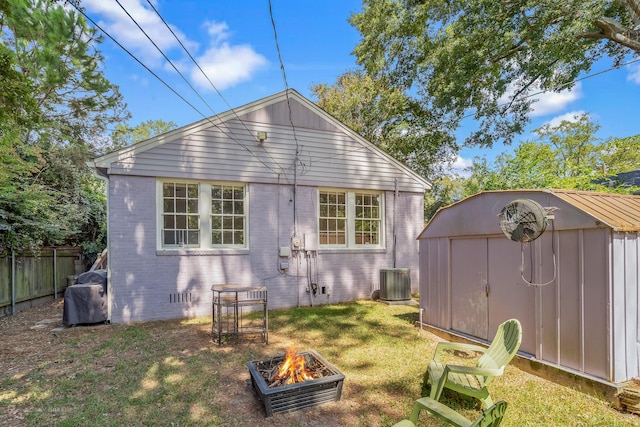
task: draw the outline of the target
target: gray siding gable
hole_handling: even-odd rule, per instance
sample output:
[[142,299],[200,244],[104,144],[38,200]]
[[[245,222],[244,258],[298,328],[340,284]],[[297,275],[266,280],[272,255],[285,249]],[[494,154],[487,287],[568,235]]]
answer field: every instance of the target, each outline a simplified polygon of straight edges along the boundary
[[[128,175],[183,179],[212,180],[291,184],[295,179],[299,185],[388,190],[398,190],[422,193],[431,186],[426,180],[354,132],[294,90],[288,90],[207,119],[192,124],[95,159],[93,166],[104,175]],[[267,133],[267,139],[260,143],[256,137],[258,131]]]

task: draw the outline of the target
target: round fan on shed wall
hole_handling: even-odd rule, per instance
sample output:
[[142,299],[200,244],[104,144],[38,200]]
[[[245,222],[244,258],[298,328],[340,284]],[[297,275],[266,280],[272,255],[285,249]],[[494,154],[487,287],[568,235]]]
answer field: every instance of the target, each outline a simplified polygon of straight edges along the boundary
[[512,240],[517,242],[526,243],[537,239],[545,230],[547,226],[547,218],[545,209],[538,203],[529,199],[516,199],[504,206],[499,215],[499,220],[500,226],[505,235]]

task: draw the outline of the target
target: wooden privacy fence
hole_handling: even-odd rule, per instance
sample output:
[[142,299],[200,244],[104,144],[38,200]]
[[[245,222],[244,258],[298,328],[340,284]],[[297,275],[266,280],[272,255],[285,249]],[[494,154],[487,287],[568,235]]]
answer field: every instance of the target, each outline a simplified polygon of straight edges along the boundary
[[40,298],[51,296],[55,298],[67,288],[69,276],[74,276],[84,271],[84,266],[81,261],[81,248],[43,248],[36,252],[19,252],[5,251],[0,253],[0,316],[16,313],[16,305]]

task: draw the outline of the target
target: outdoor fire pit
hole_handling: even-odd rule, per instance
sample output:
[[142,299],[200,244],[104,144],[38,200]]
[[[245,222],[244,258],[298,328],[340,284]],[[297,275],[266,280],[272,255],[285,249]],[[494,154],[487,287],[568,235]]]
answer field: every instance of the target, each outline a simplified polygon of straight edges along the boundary
[[253,386],[264,405],[267,418],[275,413],[293,411],[327,402],[340,400],[344,375],[314,350],[298,353],[294,350],[288,349],[286,355],[255,361],[247,362]]

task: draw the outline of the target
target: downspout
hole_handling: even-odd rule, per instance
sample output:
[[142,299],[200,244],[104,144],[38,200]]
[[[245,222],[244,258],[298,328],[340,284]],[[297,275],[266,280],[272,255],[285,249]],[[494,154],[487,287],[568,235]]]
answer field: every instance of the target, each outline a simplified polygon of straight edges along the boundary
[[393,217],[393,231],[392,229],[393,235],[393,268],[396,268],[397,260],[397,210],[398,188],[398,179],[397,176],[394,180],[394,203],[393,212],[394,210]]
[[107,320],[110,324],[112,316],[112,296],[111,271],[110,265],[111,263],[110,234],[109,230],[110,224],[110,208],[109,185],[110,181],[107,172],[98,168],[92,161],[87,165],[92,168],[92,175],[105,183],[105,190],[107,205],[106,209],[107,217],[106,219],[107,223],[107,262],[106,266],[107,272]]

